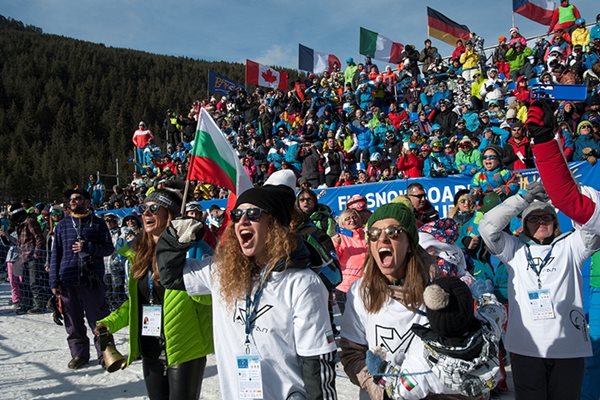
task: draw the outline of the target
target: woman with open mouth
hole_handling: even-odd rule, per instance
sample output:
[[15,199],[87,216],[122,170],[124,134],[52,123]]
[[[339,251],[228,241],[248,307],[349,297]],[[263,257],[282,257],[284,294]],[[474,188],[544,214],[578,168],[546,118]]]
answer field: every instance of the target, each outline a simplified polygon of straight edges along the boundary
[[[250,189],[240,194],[234,208],[229,214],[231,222],[225,229],[214,258],[199,260],[185,259],[186,239],[193,227],[180,227],[177,220],[161,239],[158,251],[161,269],[161,280],[167,287],[185,289],[191,295],[213,294],[214,338],[221,394],[223,399],[251,398],[278,399],[335,399],[335,356],[336,346],[328,312],[328,292],[318,276],[311,269],[311,254],[300,238],[289,226],[294,210],[295,195],[289,185],[268,185]],[[295,178],[291,172],[291,178],[295,186]]]

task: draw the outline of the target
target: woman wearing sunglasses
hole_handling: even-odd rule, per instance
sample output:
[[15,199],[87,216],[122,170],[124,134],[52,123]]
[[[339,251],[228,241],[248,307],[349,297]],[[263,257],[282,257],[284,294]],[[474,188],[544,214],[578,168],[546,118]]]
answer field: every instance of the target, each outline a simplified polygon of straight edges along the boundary
[[[240,194],[230,216],[232,223],[226,227],[214,258],[201,260],[183,260],[186,246],[183,236],[169,230],[161,238],[158,255],[160,262],[161,281],[168,287],[185,289],[192,295],[215,293],[212,304],[214,320],[215,351],[218,366],[221,395],[223,399],[252,398],[277,399],[335,399],[335,343],[328,312],[328,292],[319,278],[311,269],[311,254],[298,235],[289,228],[294,209],[295,195],[288,185],[268,185],[250,189]],[[174,249],[181,249],[176,255]]]
[[[345,312],[343,316],[341,331],[342,364],[351,381],[367,391],[372,400],[384,398],[384,389],[375,383],[366,366],[366,351],[381,347],[385,352],[387,361],[395,365],[402,364],[402,357],[423,358],[423,342],[410,330],[413,324],[428,324],[423,303],[423,292],[430,279],[429,272],[430,258],[418,244],[419,238],[414,214],[406,205],[398,203],[389,203],[378,208],[367,222],[368,254],[365,264],[364,276],[354,283],[348,293]],[[406,398],[423,398],[430,392],[439,392],[445,390],[430,372],[410,375],[408,386],[412,386]],[[423,367],[421,371],[431,371],[424,360],[420,360]]]
[[[600,247],[600,237],[577,228],[573,231],[561,234],[556,213],[553,206],[543,201],[548,199],[540,182],[534,182],[527,187],[527,194],[512,196],[485,214],[479,225],[481,235],[491,253],[495,255],[507,266],[509,273],[508,299],[510,312],[504,346],[510,352],[516,399],[579,399],[584,370],[584,358],[592,354],[590,338],[583,308],[582,277],[581,269],[584,261]],[[517,238],[503,230],[520,213],[523,220],[523,233]]]
[[500,199],[505,199],[517,193],[519,189],[519,184],[516,176],[514,172],[504,167],[502,159],[504,153],[501,148],[495,145],[488,145],[483,152],[482,158],[483,168],[473,176],[471,183],[471,194],[475,202],[481,206],[484,195],[489,192],[494,192],[502,198]]
[[108,316],[97,323],[97,334],[101,334],[104,328],[113,333],[127,326],[129,327],[129,352],[127,362],[129,364],[141,356],[145,384],[150,399],[195,400],[199,398],[207,355],[213,351],[211,312],[209,295],[192,299],[185,291],[165,288],[159,277],[156,249],[159,237],[165,231],[171,220],[178,216],[181,205],[181,194],[176,190],[164,188],[152,192],[140,207],[143,230],[133,249],[128,288],[128,300]]

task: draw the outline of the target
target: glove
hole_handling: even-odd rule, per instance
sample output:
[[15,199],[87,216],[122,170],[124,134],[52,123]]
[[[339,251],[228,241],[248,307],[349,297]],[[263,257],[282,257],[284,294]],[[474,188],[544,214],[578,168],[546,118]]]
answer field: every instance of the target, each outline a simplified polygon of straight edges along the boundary
[[595,165],[597,161],[596,155],[595,151],[591,148],[589,147],[587,147],[582,150],[583,157],[592,165]]
[[541,182],[539,181],[535,181],[531,183],[526,187],[526,192],[523,198],[529,203],[531,203],[535,200],[537,200],[545,202],[549,199]]
[[108,333],[108,327],[103,323],[99,323],[97,322],[94,330],[94,334],[95,336],[99,336],[105,333]]
[[382,357],[381,353],[376,351],[374,352],[370,350],[366,352],[366,364],[369,374],[373,376],[373,378],[377,383],[382,376],[386,369],[387,363]]
[[529,108],[526,123],[527,130],[531,139],[537,144],[541,143],[548,142],[554,138],[554,108],[551,102],[535,101]]
[[58,294],[57,296],[52,296],[49,300],[47,304],[48,309],[50,309],[52,313],[53,322],[60,326],[63,326],[63,321],[62,323],[63,318],[61,300]]
[[202,222],[192,218],[185,218],[173,220],[171,224],[175,231],[175,235],[178,239],[179,243],[184,244],[190,243],[197,240],[202,237],[202,233],[204,226]]

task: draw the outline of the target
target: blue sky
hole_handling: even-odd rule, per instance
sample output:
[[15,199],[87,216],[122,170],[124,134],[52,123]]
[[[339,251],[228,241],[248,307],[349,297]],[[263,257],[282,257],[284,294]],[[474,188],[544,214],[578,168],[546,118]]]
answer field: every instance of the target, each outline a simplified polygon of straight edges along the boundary
[[[420,50],[427,35],[426,20],[426,6],[430,6],[486,38],[486,46],[495,44],[499,34],[507,35],[512,22],[512,1],[466,0],[461,1],[433,0],[426,2],[399,0],[344,1],[322,0],[215,0],[211,1],[197,0],[0,0],[0,14],[40,27],[46,32],[117,47],[136,49],[153,53],[189,57],[197,59],[243,62],[247,58],[266,64],[297,68],[298,42],[319,51],[336,54],[341,60],[349,56],[362,60],[358,53],[359,26],[365,27],[404,44],[412,43]],[[546,32],[546,28],[515,14],[515,24],[526,37]],[[588,22],[593,21],[600,10],[597,0],[574,2]],[[432,39],[443,56],[450,55],[451,48],[438,40]]]

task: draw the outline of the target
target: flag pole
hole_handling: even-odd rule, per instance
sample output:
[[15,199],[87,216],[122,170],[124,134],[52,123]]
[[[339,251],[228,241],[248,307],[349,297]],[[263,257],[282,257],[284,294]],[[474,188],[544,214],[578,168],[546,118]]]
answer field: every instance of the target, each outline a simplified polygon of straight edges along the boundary
[[511,14],[512,18],[512,26],[514,29],[515,25],[515,15],[514,10]]
[[190,181],[186,179],[185,184],[184,192],[183,194],[182,203],[180,211],[180,215],[183,216],[184,216],[188,193],[189,193],[189,189]]

